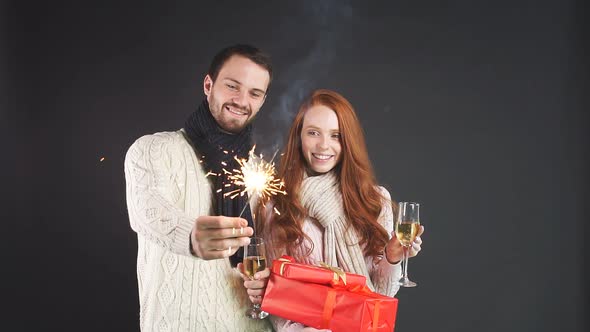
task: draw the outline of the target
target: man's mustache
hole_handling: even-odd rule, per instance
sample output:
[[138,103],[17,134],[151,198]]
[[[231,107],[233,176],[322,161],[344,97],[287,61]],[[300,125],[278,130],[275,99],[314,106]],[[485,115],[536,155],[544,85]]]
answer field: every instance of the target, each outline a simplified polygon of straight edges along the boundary
[[249,116],[251,113],[251,112],[249,108],[244,106],[241,106],[235,103],[224,103],[223,107],[229,106],[233,108],[239,109],[239,110],[244,112],[248,114]]

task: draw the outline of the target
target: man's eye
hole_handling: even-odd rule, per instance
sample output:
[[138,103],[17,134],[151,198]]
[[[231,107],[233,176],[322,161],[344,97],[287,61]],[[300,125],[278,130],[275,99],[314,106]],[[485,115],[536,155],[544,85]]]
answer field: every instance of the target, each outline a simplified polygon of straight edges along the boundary
[[226,84],[227,87],[231,90],[237,90],[237,87],[234,85],[230,84]]

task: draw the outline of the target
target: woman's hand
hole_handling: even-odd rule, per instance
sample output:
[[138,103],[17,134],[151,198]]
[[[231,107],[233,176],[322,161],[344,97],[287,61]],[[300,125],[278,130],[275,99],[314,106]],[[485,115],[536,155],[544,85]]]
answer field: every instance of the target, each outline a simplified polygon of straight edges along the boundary
[[243,263],[238,263],[238,269],[240,272],[244,281],[244,286],[247,290],[250,299],[253,304],[261,304],[263,298],[270,274],[270,270],[267,268],[261,271],[255,272],[253,280],[248,277],[244,274],[243,267]]
[[[387,244],[384,251],[385,257],[390,264],[396,264],[403,259],[403,246],[397,238],[394,230],[392,233],[392,237]],[[421,250],[421,246],[422,242],[421,237],[424,231],[424,227],[422,224],[418,233],[415,239],[410,248],[409,253],[409,257],[413,257],[417,255]]]

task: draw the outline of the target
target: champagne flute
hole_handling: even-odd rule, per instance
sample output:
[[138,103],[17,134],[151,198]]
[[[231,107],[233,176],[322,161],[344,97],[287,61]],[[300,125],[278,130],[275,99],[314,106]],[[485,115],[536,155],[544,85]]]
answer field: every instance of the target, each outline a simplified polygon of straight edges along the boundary
[[[259,237],[250,237],[250,244],[244,246],[244,257],[243,262],[244,274],[253,281],[255,272],[264,270],[266,267],[266,260],[265,245],[263,239]],[[246,316],[253,319],[263,319],[267,317],[269,313],[260,310],[260,304],[253,304],[253,306],[246,311]]]
[[408,274],[408,261],[409,251],[413,242],[415,239],[420,228],[419,213],[419,203],[413,202],[400,202],[399,207],[398,214],[395,226],[395,230],[397,238],[403,246],[403,257],[402,276],[399,282],[400,286],[405,287],[414,287],[418,285],[409,279]]

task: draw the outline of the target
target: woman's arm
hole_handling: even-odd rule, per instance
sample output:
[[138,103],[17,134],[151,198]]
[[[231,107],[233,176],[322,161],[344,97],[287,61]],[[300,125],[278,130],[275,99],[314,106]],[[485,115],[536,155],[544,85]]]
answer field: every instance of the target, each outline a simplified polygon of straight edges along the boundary
[[[376,292],[391,297],[395,296],[399,288],[398,281],[401,277],[401,261],[395,262],[395,264],[390,264],[384,254],[378,257],[365,257],[370,276]],[[391,239],[394,226],[394,220],[391,197],[388,191],[384,187],[379,187],[380,192],[383,197],[382,210],[379,219],[380,224],[385,228]]]

